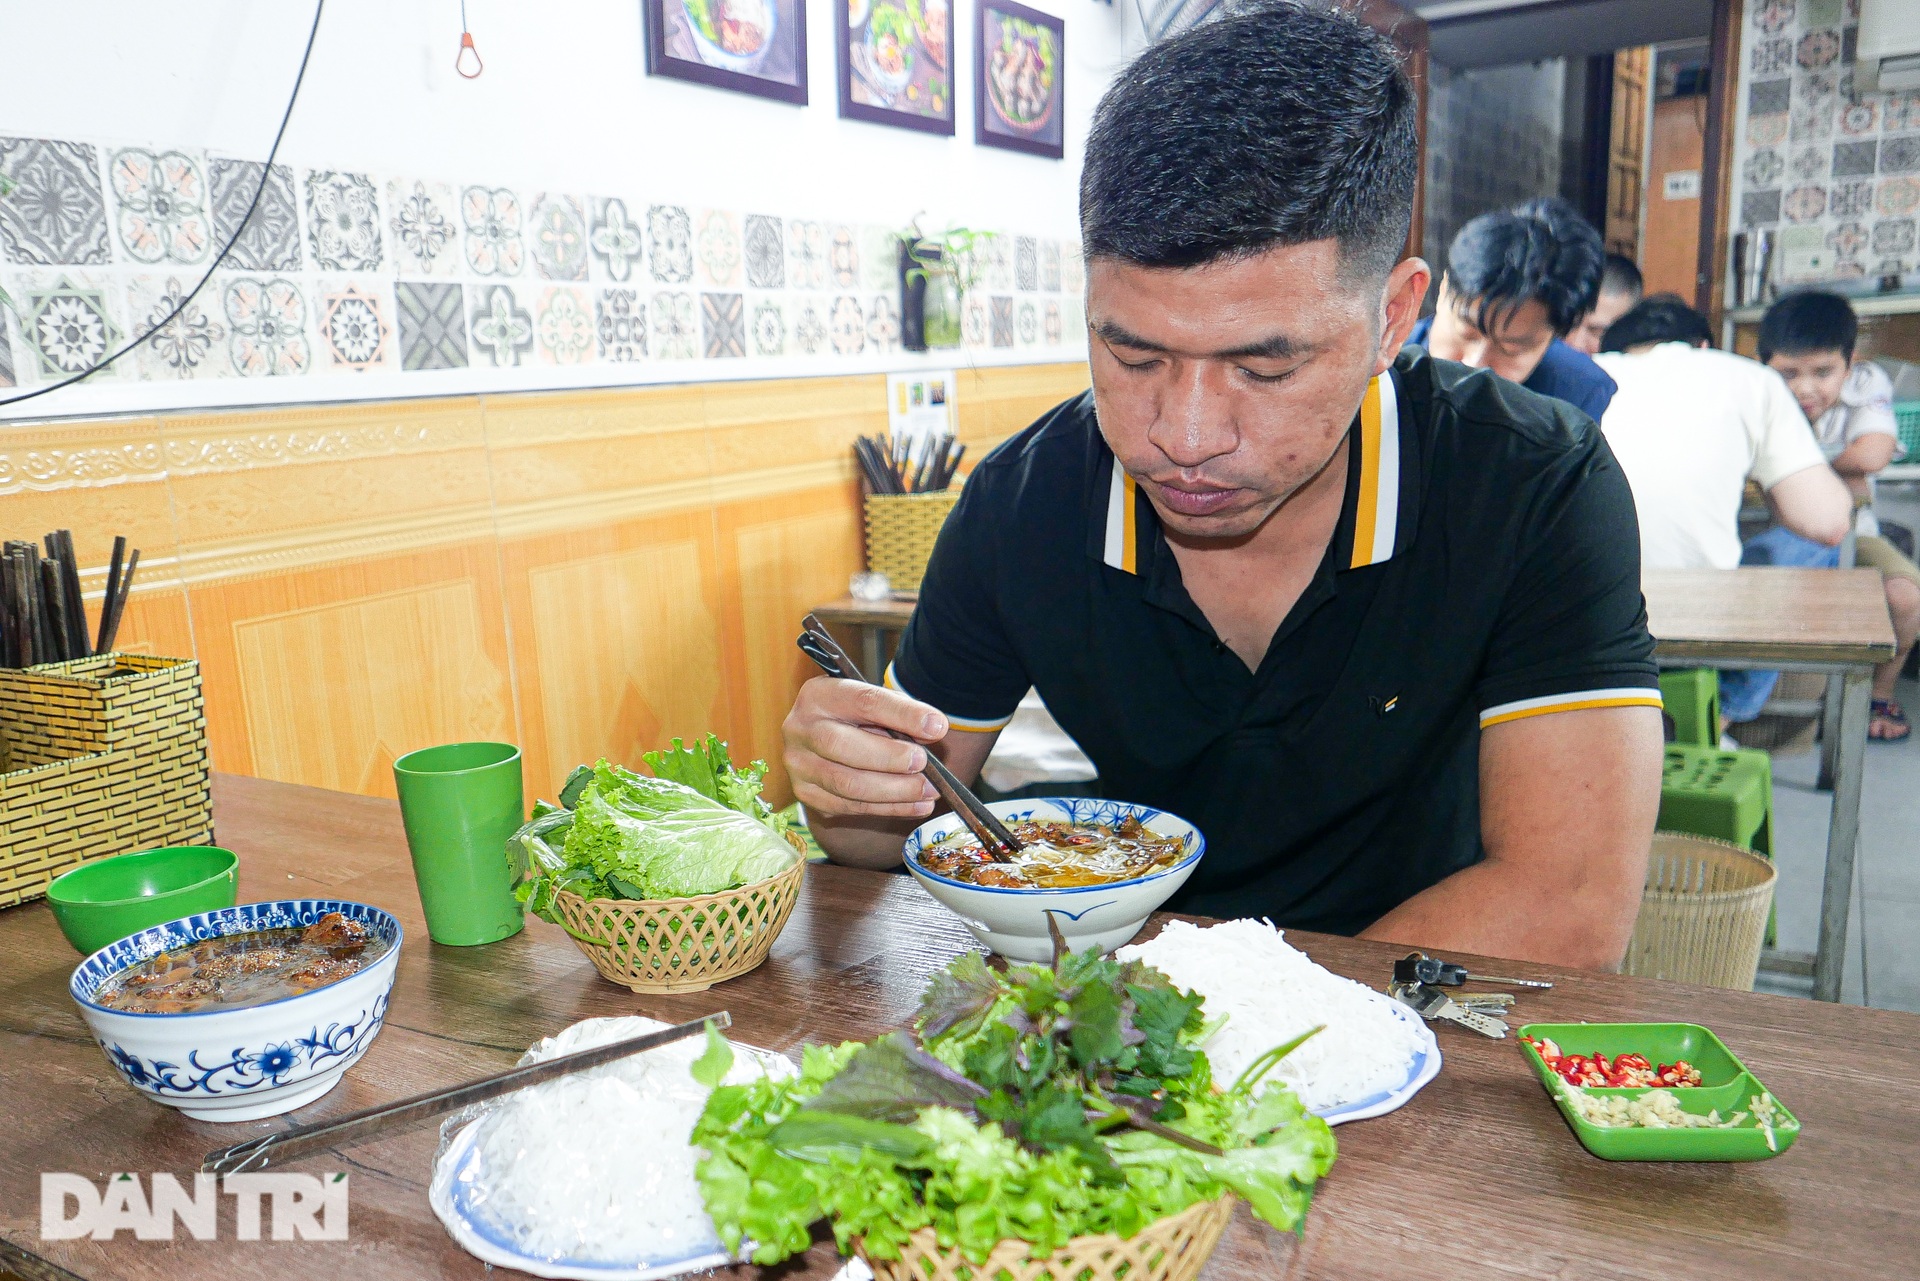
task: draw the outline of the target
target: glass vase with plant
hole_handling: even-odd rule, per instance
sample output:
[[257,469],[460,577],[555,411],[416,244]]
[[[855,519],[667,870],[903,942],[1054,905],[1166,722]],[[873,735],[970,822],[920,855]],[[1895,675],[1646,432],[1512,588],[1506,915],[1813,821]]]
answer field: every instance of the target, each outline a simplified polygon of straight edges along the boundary
[[974,249],[984,234],[965,227],[950,227],[935,237],[921,233],[918,218],[900,235],[903,330],[903,345],[912,350],[955,348],[961,344],[961,309],[965,293],[977,284],[981,270]]

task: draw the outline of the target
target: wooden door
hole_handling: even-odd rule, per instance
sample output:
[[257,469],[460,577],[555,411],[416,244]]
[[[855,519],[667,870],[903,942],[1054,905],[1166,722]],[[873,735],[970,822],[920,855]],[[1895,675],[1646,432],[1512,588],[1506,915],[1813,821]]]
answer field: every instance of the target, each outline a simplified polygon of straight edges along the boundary
[[1694,296],[1699,247],[1705,119],[1709,102],[1704,94],[1661,101],[1654,106],[1649,168],[1646,185],[1641,265],[1648,293],[1672,292],[1689,299]]
[[1651,46],[1618,50],[1613,57],[1612,113],[1605,238],[1609,250],[1636,260],[1640,257],[1643,166],[1646,137],[1646,106],[1653,59]]

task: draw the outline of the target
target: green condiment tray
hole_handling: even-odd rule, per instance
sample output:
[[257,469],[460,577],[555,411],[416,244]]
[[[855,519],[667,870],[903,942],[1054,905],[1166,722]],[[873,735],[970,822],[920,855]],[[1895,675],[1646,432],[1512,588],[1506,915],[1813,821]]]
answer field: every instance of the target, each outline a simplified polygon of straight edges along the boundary
[[[1684,1060],[1702,1072],[1702,1085],[1670,1090],[1684,1111],[1701,1115],[1717,1110],[1723,1119],[1737,1112],[1749,1113],[1739,1126],[1728,1128],[1601,1127],[1586,1120],[1572,1106],[1569,1087],[1524,1039],[1517,1044],[1583,1146],[1598,1158],[1617,1161],[1735,1162],[1765,1160],[1789,1150],[1801,1129],[1798,1120],[1775,1098],[1774,1147],[1769,1147],[1765,1133],[1752,1114],[1749,1100],[1768,1091],[1707,1027],[1685,1023],[1580,1023],[1576,1024],[1530,1024],[1520,1029],[1520,1036],[1553,1041],[1564,1054],[1640,1054],[1656,1065]],[[1588,1088],[1591,1096],[1645,1096],[1650,1090]]]

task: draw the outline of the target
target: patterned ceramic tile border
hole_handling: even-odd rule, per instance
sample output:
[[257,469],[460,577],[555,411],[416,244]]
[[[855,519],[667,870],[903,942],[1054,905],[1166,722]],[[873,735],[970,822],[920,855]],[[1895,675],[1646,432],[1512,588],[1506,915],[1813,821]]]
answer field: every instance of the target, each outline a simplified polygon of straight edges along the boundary
[[1739,131],[1736,138],[1734,219],[1736,228],[1775,230],[1781,284],[1894,275],[1920,271],[1915,219],[1920,216],[1920,91],[1861,94],[1854,89],[1854,57],[1860,0],[1745,0]]
[[[100,379],[115,383],[275,379],[262,400],[322,399],[339,392],[306,381],[429,371],[512,371],[530,387],[543,386],[541,367],[699,362],[685,378],[725,377],[770,359],[798,374],[901,351],[895,244],[890,228],[618,196],[556,192],[277,162],[233,254],[183,313]],[[16,186],[0,204],[0,284],[16,302],[12,314],[0,307],[0,389],[62,379],[168,315],[244,217],[262,178],[260,164],[181,148],[0,136],[0,169]],[[1031,351],[1035,359],[1073,359],[1084,347],[1077,243],[1005,232],[983,239],[972,267],[981,283],[963,306],[963,361],[969,352]]]

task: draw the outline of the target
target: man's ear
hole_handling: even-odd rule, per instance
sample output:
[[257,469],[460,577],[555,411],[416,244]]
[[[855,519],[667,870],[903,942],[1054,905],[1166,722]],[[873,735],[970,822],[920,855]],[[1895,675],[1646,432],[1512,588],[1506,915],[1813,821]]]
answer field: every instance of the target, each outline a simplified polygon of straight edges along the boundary
[[1398,263],[1389,274],[1383,291],[1381,339],[1373,373],[1376,377],[1388,369],[1420,318],[1421,306],[1432,278],[1428,264],[1422,258],[1410,257]]

